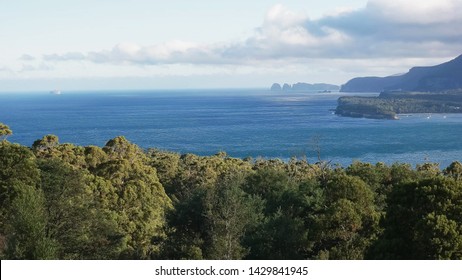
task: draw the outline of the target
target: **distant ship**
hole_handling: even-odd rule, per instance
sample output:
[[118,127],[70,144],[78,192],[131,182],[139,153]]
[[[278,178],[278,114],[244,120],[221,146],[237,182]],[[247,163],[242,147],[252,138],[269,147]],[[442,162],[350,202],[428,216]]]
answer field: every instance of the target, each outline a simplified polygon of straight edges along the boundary
[[52,94],[57,95],[61,95],[61,90],[53,90],[49,92]]

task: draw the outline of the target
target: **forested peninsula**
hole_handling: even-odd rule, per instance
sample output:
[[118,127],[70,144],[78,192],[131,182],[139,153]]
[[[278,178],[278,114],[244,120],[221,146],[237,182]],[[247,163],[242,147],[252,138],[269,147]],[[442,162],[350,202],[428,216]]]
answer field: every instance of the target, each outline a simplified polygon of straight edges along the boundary
[[384,91],[377,97],[344,96],[339,98],[337,107],[335,113],[342,116],[379,119],[399,119],[398,114],[429,113],[462,113],[462,89],[437,92],[419,92],[397,91]]
[[325,161],[310,163],[303,159],[294,158],[289,161],[274,159],[233,158],[222,152],[212,156],[202,156],[151,149],[144,150],[121,136],[108,141],[104,147],[82,146],[59,142],[58,136],[46,135],[28,147],[9,142],[6,138],[13,133],[7,125],[0,124],[0,259],[300,259],[462,259],[462,163],[456,162],[442,169],[436,164],[425,162],[414,168],[405,163],[392,164],[355,162],[347,167],[333,166]]

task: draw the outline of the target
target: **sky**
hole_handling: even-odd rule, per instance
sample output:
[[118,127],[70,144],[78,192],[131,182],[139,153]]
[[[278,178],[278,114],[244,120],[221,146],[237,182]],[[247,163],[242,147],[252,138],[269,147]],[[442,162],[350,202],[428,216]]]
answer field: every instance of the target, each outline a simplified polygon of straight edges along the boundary
[[270,87],[273,82],[292,84],[298,82],[343,84],[356,76],[384,76],[404,73],[414,66],[427,66],[441,63],[462,54],[462,0],[456,0],[290,0],[284,1],[260,0],[251,1],[245,0],[220,1],[212,0],[73,0],[0,0],[0,91],[123,89],[251,88],[258,87]]

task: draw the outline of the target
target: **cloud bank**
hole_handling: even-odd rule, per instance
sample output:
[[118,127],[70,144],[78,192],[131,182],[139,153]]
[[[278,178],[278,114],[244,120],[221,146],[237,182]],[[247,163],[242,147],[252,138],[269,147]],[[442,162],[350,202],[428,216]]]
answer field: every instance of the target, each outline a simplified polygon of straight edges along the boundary
[[292,11],[281,5],[273,6],[267,13],[261,26],[255,29],[252,35],[242,40],[233,42],[201,44],[193,42],[174,41],[148,46],[143,46],[132,43],[121,43],[107,50],[88,52],[73,52],[58,54],[47,54],[42,57],[44,61],[52,62],[67,61],[89,61],[95,63],[126,65],[190,64],[197,65],[213,65],[217,64],[236,65],[256,65],[270,61],[290,61],[301,62],[311,59],[396,58],[449,57],[462,53],[462,13],[462,0],[408,0],[404,1],[370,0],[365,8],[330,14],[318,19],[311,19],[306,14]]

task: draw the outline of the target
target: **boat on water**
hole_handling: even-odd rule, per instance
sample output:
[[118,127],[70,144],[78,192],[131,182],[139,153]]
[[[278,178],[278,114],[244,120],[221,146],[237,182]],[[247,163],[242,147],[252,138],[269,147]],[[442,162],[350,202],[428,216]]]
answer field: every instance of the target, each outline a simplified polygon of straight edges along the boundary
[[57,95],[61,95],[61,90],[53,90],[49,92],[52,94]]

